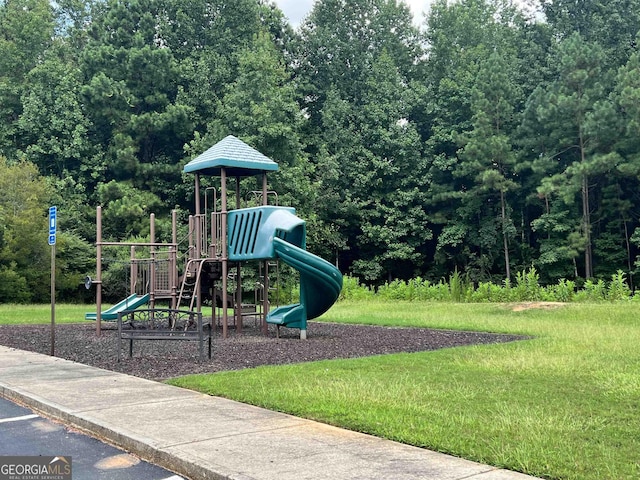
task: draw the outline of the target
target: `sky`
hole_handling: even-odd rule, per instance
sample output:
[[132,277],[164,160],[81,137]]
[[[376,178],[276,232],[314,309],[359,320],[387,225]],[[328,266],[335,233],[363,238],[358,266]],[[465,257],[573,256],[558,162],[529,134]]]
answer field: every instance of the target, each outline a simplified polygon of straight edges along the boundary
[[[275,0],[275,2],[288,18],[293,26],[297,27],[302,20],[311,10],[314,0]],[[423,13],[426,13],[431,2],[431,0],[405,0],[405,2],[411,9],[416,20],[416,24],[422,24],[424,18]]]

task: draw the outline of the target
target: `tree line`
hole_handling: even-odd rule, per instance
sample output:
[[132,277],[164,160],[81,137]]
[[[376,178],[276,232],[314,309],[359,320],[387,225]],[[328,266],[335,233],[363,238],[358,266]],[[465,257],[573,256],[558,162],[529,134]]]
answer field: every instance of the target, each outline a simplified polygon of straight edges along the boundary
[[[509,0],[436,0],[418,25],[402,0],[318,0],[305,20],[295,30],[275,5],[266,0],[58,0],[0,0],[0,301],[37,301],[47,299],[46,207],[53,203],[59,207],[59,263],[62,298],[81,298],[80,279],[94,269],[95,205],[103,205],[105,238],[120,240],[148,236],[148,214],[156,212],[160,239],[169,237],[168,212],[176,208],[183,223],[193,206],[192,177],[181,174],[185,163],[231,133],[279,163],[280,171],[270,177],[270,188],[278,192],[280,204],[294,206],[308,222],[309,248],[370,285],[418,277],[436,282],[458,270],[471,282],[502,282],[535,267],[543,284],[606,278],[622,270],[632,285],[640,243],[638,198],[640,182],[640,0],[535,0],[526,12]],[[242,196],[256,187],[243,181]],[[217,186],[217,179],[206,179],[205,186]]]

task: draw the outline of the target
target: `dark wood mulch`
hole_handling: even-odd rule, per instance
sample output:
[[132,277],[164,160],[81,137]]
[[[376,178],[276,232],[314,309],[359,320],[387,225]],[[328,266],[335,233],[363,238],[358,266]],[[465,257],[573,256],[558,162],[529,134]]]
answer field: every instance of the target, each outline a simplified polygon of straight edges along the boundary
[[[228,338],[223,339],[219,329],[214,332],[213,343],[213,354],[211,360],[199,361],[198,342],[158,341],[135,341],[133,358],[129,358],[126,345],[121,362],[117,362],[118,352],[117,332],[112,324],[107,324],[98,337],[94,325],[56,325],[55,353],[58,357],[109,370],[121,372],[149,379],[160,380],[187,374],[233,370],[264,365],[274,365],[295,363],[325,359],[348,358],[403,352],[415,352],[469,345],[507,342],[525,339],[521,336],[473,332],[450,331],[416,328],[394,328],[370,326],[309,322],[307,340],[300,340],[298,330],[281,329],[280,338],[276,338],[275,327],[271,327],[268,336],[263,336],[258,328],[251,325],[244,328],[241,334],[231,329]],[[50,325],[21,326],[0,326],[0,344],[7,346],[44,354],[50,354]]]

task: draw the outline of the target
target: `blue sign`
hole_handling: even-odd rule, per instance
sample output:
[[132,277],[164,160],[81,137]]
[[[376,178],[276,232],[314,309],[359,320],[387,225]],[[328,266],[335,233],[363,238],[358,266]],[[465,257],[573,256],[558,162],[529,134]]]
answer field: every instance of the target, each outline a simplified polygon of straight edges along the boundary
[[49,209],[49,235],[56,235],[57,231],[57,207],[52,205]]
[[52,205],[49,209],[49,228],[48,245],[56,245],[57,223],[57,207]]

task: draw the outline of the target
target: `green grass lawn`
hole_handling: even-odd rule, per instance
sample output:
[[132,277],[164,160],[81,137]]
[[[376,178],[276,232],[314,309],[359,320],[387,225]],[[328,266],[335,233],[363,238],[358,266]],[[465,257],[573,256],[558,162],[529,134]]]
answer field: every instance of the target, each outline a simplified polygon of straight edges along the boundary
[[488,304],[367,303],[342,302],[333,307],[321,320],[350,323],[489,331],[532,335],[534,339],[512,343],[455,348],[430,352],[387,355],[359,359],[327,361],[182,377],[169,383],[308,418],[549,479],[640,479],[640,305],[633,303],[599,304],[571,304],[552,309],[531,309],[517,312],[506,306]]
[[[0,325],[25,324],[45,324],[51,322],[51,304],[33,304],[29,305],[19,304],[0,304]],[[80,323],[85,322],[84,317],[86,312],[95,312],[95,305],[71,304],[56,304],[55,311],[55,319],[56,323]],[[103,306],[103,310],[109,307]]]
[[[51,308],[50,304],[0,304],[0,325],[39,324],[49,324],[51,321]],[[95,312],[96,308],[95,304],[62,304],[56,304],[55,311],[55,320],[56,324],[74,323],[85,323],[85,313],[90,312]],[[211,308],[204,307],[203,310],[203,315],[211,315]],[[106,310],[113,305],[110,304],[102,304],[102,311]],[[168,308],[167,306],[159,305],[158,308]],[[94,321],[90,321],[87,323],[94,323]]]

